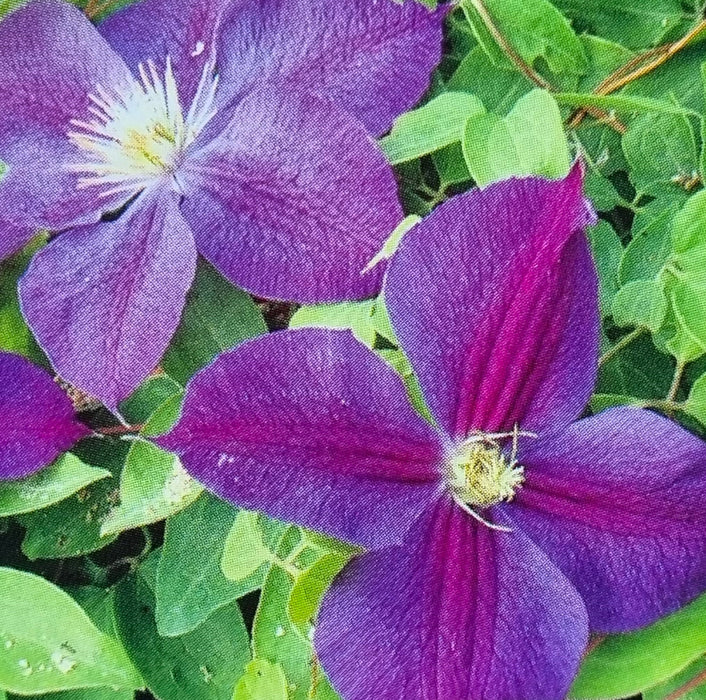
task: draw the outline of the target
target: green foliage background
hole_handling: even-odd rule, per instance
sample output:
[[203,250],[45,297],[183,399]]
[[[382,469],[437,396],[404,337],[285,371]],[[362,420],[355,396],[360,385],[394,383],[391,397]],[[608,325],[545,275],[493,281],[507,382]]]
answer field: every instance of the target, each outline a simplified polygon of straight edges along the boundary
[[[157,374],[146,381],[120,408],[137,434],[124,436],[109,415],[85,397],[74,396],[90,422],[115,436],[91,439],[44,471],[25,481],[0,486],[0,699],[30,694],[50,700],[128,700],[143,689],[164,700],[335,700],[309,639],[322,593],[353,552],[339,542],[232,507],[203,492],[172,455],[163,453],[146,439],[168,428],[176,417],[187,380],[218,353],[281,324],[347,327],[400,371],[420,412],[426,410],[407,361],[397,347],[382,300],[295,310],[257,303],[202,263],[180,327]],[[379,259],[388,257],[409,227],[453,194],[514,175],[563,176],[576,156],[587,164],[586,186],[601,221],[589,234],[601,283],[602,349],[599,382],[589,410],[627,403],[662,411],[703,437],[706,432],[706,172],[706,26],[703,0],[461,0],[448,16],[444,59],[421,106],[400,118],[380,143],[397,172],[408,220],[394,233]],[[645,700],[706,699],[706,596],[643,631],[595,640],[570,695],[574,699],[623,698],[642,693]],[[40,234],[27,251],[0,265],[0,347],[47,365],[20,314],[15,286],[33,251],[45,242]],[[98,18],[123,3],[79,2]],[[20,3],[0,0],[0,15]]]

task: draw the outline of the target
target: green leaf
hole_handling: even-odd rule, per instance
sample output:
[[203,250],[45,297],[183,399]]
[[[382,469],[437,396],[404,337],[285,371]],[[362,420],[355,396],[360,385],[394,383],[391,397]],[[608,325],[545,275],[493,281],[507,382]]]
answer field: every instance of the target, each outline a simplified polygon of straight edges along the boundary
[[624,698],[635,695],[666,681],[706,652],[706,596],[702,596],[681,610],[644,629],[632,633],[610,636],[585,658],[571,692],[571,697],[577,700],[607,700],[611,698]]
[[706,426],[706,373],[696,380],[692,386],[688,397],[683,406],[684,410],[696,418]]
[[372,324],[372,316],[374,304],[374,299],[360,302],[348,302],[310,306],[304,306],[297,310],[290,320],[289,328],[294,329],[304,327],[312,327],[342,329],[350,329],[358,340],[369,347],[373,346],[375,339],[375,329]]
[[298,577],[291,591],[288,603],[288,611],[289,619],[296,625],[305,625],[312,622],[324,595],[334,578],[351,558],[335,552],[327,553]]
[[706,349],[706,280],[702,271],[687,273],[674,281],[670,288],[670,297],[680,326],[686,331],[693,341],[703,349]]
[[73,454],[67,452],[50,466],[34,475],[22,480],[9,482],[0,482],[0,517],[30,512],[50,506],[61,501],[94,482],[112,476],[110,471],[85,464]]
[[702,85],[699,75],[701,64],[704,60],[703,43],[699,42],[691,45],[674,55],[663,65],[628,85],[621,91],[621,95],[639,95],[659,100],[668,99],[699,114],[703,114],[706,107]]
[[[530,66],[541,57],[554,74],[582,75],[587,69],[588,63],[584,48],[565,17],[547,0],[484,0],[483,5],[501,34]],[[462,0],[461,4],[479,42],[497,65],[507,65],[507,60],[488,30],[483,17],[478,12],[479,3],[474,0]]]
[[480,186],[513,176],[535,174],[553,178],[563,177],[568,173],[570,166],[570,157],[559,109],[550,94],[543,90],[534,90],[521,98],[505,119],[490,113],[470,118],[467,123],[463,143],[463,151],[469,171]]
[[668,681],[653,688],[642,694],[643,700],[667,700],[674,697],[673,693],[683,688],[682,687],[698,678],[702,679],[701,683],[693,687],[687,692],[678,696],[680,700],[706,700],[706,659],[700,658]]
[[588,34],[582,34],[580,38],[588,59],[588,70],[582,75],[577,88],[578,93],[592,93],[599,84],[609,75],[635,57],[634,53],[621,44],[611,41],[600,36],[595,36]]
[[111,535],[126,530],[157,522],[177,513],[193,502],[202,493],[203,488],[187,474],[177,456],[162,450],[153,444],[142,440],[136,440],[131,446],[120,478],[119,505],[112,509],[103,522],[101,532],[105,535]]
[[[312,669],[310,665],[312,650],[309,641],[300,634],[297,628],[288,617],[288,603],[293,585],[293,581],[287,572],[277,565],[271,567],[263,585],[260,600],[253,625],[253,648],[256,657],[281,664],[289,684],[295,686],[288,700],[308,700],[308,690],[312,681]],[[291,528],[283,537],[277,553],[285,557],[293,545],[299,541],[298,528]]]
[[189,292],[181,323],[162,361],[162,366],[169,375],[182,384],[219,354],[236,346],[244,340],[265,333],[267,329],[262,315],[250,296],[242,290],[232,285],[209,264],[200,260],[195,281]]
[[134,689],[142,687],[142,680],[118,642],[95,627],[81,607],[65,592],[43,579],[30,573],[4,568],[0,570],[0,599],[2,603],[2,652],[0,656],[0,687],[19,694],[35,694],[68,689],[108,686],[120,689]]
[[651,279],[656,277],[663,268],[672,252],[672,221],[680,206],[680,199],[668,197],[653,202],[636,218],[633,227],[633,238],[626,247],[619,269],[619,279],[622,284],[639,279]]
[[600,304],[603,316],[609,315],[613,299],[619,288],[618,270],[624,251],[623,247],[617,234],[611,226],[604,221],[600,221],[598,225],[592,228],[589,233],[590,242],[599,277],[600,287]]
[[678,213],[674,217],[672,228],[672,239],[674,250],[681,255],[681,262],[688,265],[689,257],[688,253],[694,249],[700,248],[706,241],[704,233],[706,229],[706,190],[702,190],[689,198]]
[[699,164],[694,133],[689,121],[685,116],[648,114],[639,117],[632,123],[623,137],[623,150],[631,168],[630,179],[638,190],[654,193],[656,185],[671,184],[676,187],[678,178],[685,176],[691,177],[694,173],[698,172]]
[[288,689],[287,680],[281,667],[264,659],[256,659],[249,663],[244,674],[238,682],[235,689],[233,700],[288,700]]
[[232,581],[237,582],[246,580],[265,565],[273,561],[273,555],[265,540],[259,521],[259,515],[255,512],[242,510],[238,513],[227,534],[221,556],[220,567],[226,578]]
[[448,90],[469,92],[479,98],[486,109],[505,115],[520,97],[533,89],[534,84],[521,73],[511,67],[504,69],[493,64],[481,46],[475,46],[463,59],[447,84]]
[[21,312],[17,288],[19,278],[23,275],[33,255],[47,240],[46,235],[40,234],[22,251],[12,257],[0,262],[0,351],[7,351],[23,355],[41,364],[47,363],[43,354],[34,340]]
[[[208,494],[203,494],[188,508],[167,520],[165,538],[156,578],[156,621],[161,636],[178,636],[194,629],[204,622],[214,611],[232,602],[262,585],[267,568],[260,569],[259,576],[251,576],[257,571],[258,565],[237,583],[227,579],[220,567],[224,549],[224,544],[233,524],[245,511],[238,512],[233,506]],[[250,550],[246,543],[244,551],[249,554]]]
[[111,472],[112,478],[104,478],[85,487],[72,496],[41,510],[19,515],[18,520],[27,530],[22,546],[22,550],[29,559],[61,559],[79,556],[100,549],[113,541],[115,536],[101,536],[101,526],[106,515],[118,500],[118,476],[125,462],[128,444],[122,441],[103,438],[84,439],[72,451],[82,462]]
[[449,92],[440,95],[422,107],[402,115],[394,123],[390,134],[379,141],[381,146],[391,164],[397,164],[424,156],[451,144],[461,141],[466,120],[471,116],[485,113],[485,109],[478,97],[462,92]]
[[149,420],[153,413],[157,410],[170,398],[183,392],[183,387],[168,375],[150,377],[141,384],[130,397],[121,403],[119,408],[121,416],[131,425],[142,424]]
[[388,260],[393,256],[406,233],[409,231],[422,220],[419,216],[412,214],[404,219],[395,229],[386,241],[383,247],[366,266],[365,271],[372,270],[378,263]]
[[654,333],[658,332],[664,321],[667,313],[667,300],[664,293],[663,285],[656,280],[635,280],[628,283],[619,289],[613,301],[612,308],[612,314],[616,325],[643,327]]
[[683,116],[698,116],[698,112],[663,100],[639,96],[632,96],[624,94],[604,95],[598,95],[587,93],[578,93],[562,92],[553,94],[558,104],[576,107],[592,107],[620,112],[639,112],[656,113],[660,115]]
[[599,35],[634,49],[648,47],[658,43],[686,18],[680,0],[554,0],[554,4],[579,26],[580,30]]
[[139,669],[148,687],[156,697],[172,700],[231,700],[234,686],[250,659],[249,638],[241,613],[235,602],[218,609],[201,625],[194,630],[178,637],[159,637],[154,616],[155,602],[154,596],[153,563],[149,558],[137,572],[120,583],[116,589],[115,612],[118,634],[135,666]]
[[600,368],[596,392],[602,394],[610,394],[634,397],[644,399],[663,399],[669,391],[674,373],[674,361],[656,349],[649,335],[638,338]]

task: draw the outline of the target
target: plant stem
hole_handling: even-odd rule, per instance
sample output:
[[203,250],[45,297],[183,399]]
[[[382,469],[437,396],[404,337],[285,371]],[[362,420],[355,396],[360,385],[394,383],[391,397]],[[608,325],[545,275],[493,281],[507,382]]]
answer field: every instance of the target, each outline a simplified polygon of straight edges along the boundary
[[492,17],[485,6],[483,0],[468,0],[480,17],[494,40],[507,56],[528,79],[540,87],[550,91],[553,87],[522,58],[505,38],[495,23]]
[[136,434],[140,433],[144,426],[142,423],[137,425],[120,425],[107,427],[95,428],[94,431],[100,435],[107,436],[119,436]]
[[[651,49],[633,58],[610,75],[594,89],[593,93],[599,95],[608,95],[624,87],[635,80],[648,74],[663,64],[686,46],[697,36],[706,29],[706,19],[703,19],[680,39],[672,43]],[[584,108],[576,112],[571,118],[568,125],[573,128],[578,127],[589,110]]]
[[675,402],[681,381],[682,380],[685,367],[684,363],[678,362],[677,363],[671,386],[668,393],[666,399],[667,402],[671,403]]
[[639,327],[634,330],[622,338],[601,356],[598,362],[599,367],[603,366],[623,349],[644,333],[647,330],[643,327]]

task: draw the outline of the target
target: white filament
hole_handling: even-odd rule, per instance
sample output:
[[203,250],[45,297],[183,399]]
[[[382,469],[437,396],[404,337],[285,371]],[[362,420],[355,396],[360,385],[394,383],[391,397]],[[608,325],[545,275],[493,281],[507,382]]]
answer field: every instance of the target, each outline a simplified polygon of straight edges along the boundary
[[96,93],[89,96],[91,103],[89,110],[93,118],[88,121],[72,120],[69,138],[85,156],[84,161],[68,164],[68,169],[81,175],[79,187],[101,187],[100,197],[105,197],[121,193],[131,195],[144,188],[157,179],[174,174],[185,151],[216,114],[215,98],[218,82],[213,63],[209,61],[204,69],[194,98],[187,113],[182,108],[170,58],[167,56],[164,76],[160,75],[154,63],[150,61],[139,66],[139,79],[135,78],[130,84],[109,91],[100,85],[96,85]]

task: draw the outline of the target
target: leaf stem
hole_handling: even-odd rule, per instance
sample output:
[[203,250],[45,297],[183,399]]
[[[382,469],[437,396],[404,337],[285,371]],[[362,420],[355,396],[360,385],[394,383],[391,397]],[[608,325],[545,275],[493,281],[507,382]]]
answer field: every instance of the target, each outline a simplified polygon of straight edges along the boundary
[[96,428],[92,429],[98,434],[104,436],[118,436],[138,434],[140,433],[144,426],[143,424],[138,424],[136,425],[121,425]]
[[622,338],[616,343],[599,358],[598,365],[600,368],[609,361],[623,349],[647,331],[643,326],[637,328]]

